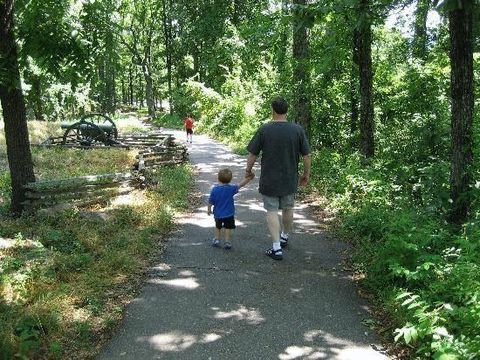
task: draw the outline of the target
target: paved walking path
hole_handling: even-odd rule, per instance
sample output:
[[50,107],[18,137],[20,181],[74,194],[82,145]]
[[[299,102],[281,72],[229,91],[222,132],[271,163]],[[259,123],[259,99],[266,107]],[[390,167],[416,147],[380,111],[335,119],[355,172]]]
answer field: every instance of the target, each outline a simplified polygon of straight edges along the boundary
[[[117,334],[103,350],[97,359],[282,359],[387,359],[374,348],[377,340],[371,330],[361,323],[367,316],[365,303],[356,296],[355,286],[349,274],[341,270],[341,254],[347,248],[346,244],[326,238],[301,204],[295,210],[295,231],[281,261],[275,261],[262,254],[272,244],[267,232],[264,210],[257,190],[259,170],[256,165],[256,178],[236,196],[237,214],[237,228],[234,232],[233,249],[229,251],[209,247],[213,231],[213,219],[206,214],[206,200],[219,168],[227,166],[233,170],[235,182],[239,182],[244,173],[246,158],[232,154],[226,147],[203,136],[194,135],[194,144],[189,145],[191,162],[198,168],[197,188],[204,196],[205,203],[181,220],[179,228],[170,238],[162,257],[150,272],[150,277],[139,295],[127,308],[124,322]],[[183,140],[183,133],[176,132],[176,137]]]

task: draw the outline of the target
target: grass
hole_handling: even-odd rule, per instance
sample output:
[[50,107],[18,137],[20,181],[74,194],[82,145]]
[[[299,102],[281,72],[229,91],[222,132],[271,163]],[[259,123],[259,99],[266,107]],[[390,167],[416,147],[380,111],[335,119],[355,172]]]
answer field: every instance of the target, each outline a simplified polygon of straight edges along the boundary
[[131,169],[138,151],[113,148],[107,149],[93,149],[89,150],[57,148],[34,148],[32,151],[35,167],[35,172],[38,179],[60,179],[70,177],[97,174],[104,174],[118,172],[127,172]]
[[[11,239],[11,247],[0,250],[0,359],[21,358],[92,358],[102,342],[122,317],[124,305],[133,297],[142,279],[142,275],[155,253],[151,249],[161,249],[162,240],[174,225],[174,214],[187,208],[187,196],[193,183],[192,169],[186,165],[173,168],[165,168],[150,176],[158,186],[135,194],[136,202],[127,205],[96,208],[97,212],[75,209],[54,213],[43,212],[14,219],[0,211],[0,238]],[[68,149],[42,149],[34,148],[35,173],[43,179],[68,177],[96,173],[124,171],[131,166],[134,153],[120,149],[99,149],[84,151]],[[32,137],[42,139],[46,134],[52,123],[39,123],[40,130],[36,129],[30,133]],[[0,178],[0,195],[8,197],[8,175],[5,171]]]

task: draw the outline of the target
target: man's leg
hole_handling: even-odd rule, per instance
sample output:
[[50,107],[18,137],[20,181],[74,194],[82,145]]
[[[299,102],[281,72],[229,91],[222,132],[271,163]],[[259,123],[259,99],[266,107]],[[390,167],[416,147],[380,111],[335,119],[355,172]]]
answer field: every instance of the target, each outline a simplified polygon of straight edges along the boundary
[[272,237],[273,245],[273,249],[278,251],[281,247],[280,246],[280,222],[278,214],[278,211],[274,211],[268,210],[267,213],[267,222],[268,228]]
[[286,234],[290,233],[292,229],[293,225],[293,208],[290,208],[286,209],[282,209],[282,223],[283,227],[282,231]]
[[282,209],[282,230],[280,236],[280,243],[282,248],[287,247],[288,243],[289,234],[292,229],[293,225],[293,208],[284,208],[286,209]]

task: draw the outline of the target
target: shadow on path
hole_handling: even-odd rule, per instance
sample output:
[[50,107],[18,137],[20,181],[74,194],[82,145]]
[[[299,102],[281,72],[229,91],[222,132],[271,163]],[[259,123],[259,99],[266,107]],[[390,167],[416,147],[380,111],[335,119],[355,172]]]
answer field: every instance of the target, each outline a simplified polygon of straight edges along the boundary
[[[246,158],[232,154],[226,147],[203,136],[194,136],[194,144],[189,144],[191,161],[198,170],[197,188],[204,196],[204,204],[180,220],[181,226],[171,237],[162,258],[149,272],[148,280],[139,296],[128,306],[122,329],[103,350],[98,359],[374,359],[387,359],[384,355],[374,350],[375,336],[361,321],[368,316],[365,303],[355,295],[355,286],[349,274],[341,270],[341,255],[348,247],[344,243],[327,239],[301,204],[295,210],[295,231],[281,261],[275,261],[266,257],[262,252],[272,244],[266,227],[265,214],[257,189],[258,177],[237,195],[237,228],[234,232],[233,249],[229,251],[209,247],[213,231],[213,218],[206,215],[207,196],[220,167],[229,166],[234,174],[234,182],[239,182],[244,172]],[[176,137],[183,140],[183,133],[175,132]]]

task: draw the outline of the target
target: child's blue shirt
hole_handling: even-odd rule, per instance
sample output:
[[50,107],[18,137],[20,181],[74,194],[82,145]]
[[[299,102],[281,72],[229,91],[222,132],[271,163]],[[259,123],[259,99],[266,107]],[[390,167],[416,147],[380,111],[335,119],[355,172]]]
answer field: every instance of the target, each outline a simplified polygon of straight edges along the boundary
[[210,193],[209,202],[214,206],[213,209],[214,219],[221,219],[226,218],[234,216],[235,212],[234,199],[234,195],[238,193],[240,187],[236,184],[216,184],[212,189]]

